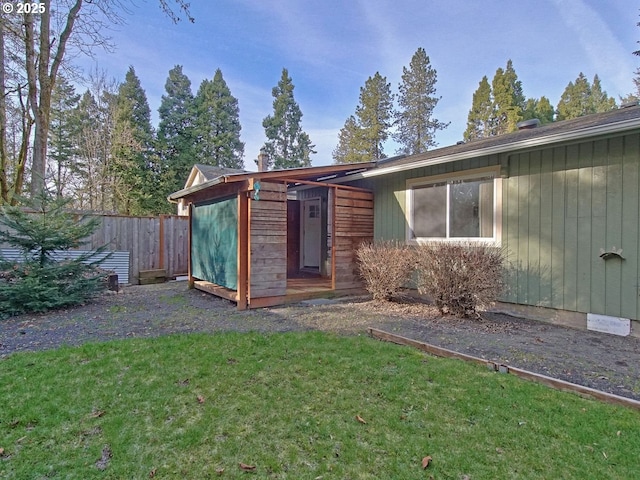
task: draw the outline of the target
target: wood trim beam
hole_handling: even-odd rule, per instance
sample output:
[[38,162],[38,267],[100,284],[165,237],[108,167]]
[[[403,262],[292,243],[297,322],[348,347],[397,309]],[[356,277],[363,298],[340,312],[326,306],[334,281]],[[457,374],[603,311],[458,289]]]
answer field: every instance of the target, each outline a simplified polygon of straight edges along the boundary
[[248,266],[250,261],[249,230],[249,214],[248,210],[249,200],[245,191],[238,194],[238,224],[237,228],[238,236],[238,250],[237,273],[237,287],[238,301],[237,306],[238,310],[247,310],[248,294],[249,271]]
[[188,287],[193,290],[194,286],[194,278],[192,274],[192,257],[191,253],[192,243],[192,238],[193,210],[193,204],[189,202],[188,207],[188,222],[187,249]]
[[337,189],[352,191],[356,191],[368,193],[372,191],[367,189],[347,185],[337,184],[322,182],[303,180],[295,179],[283,179],[284,182],[291,183],[296,183],[306,185],[319,186]]
[[331,204],[331,275],[331,286],[332,290],[336,290],[336,285],[337,281],[336,274],[337,251],[336,242],[336,231],[337,223],[336,219],[337,197],[337,191],[332,189],[329,193]]

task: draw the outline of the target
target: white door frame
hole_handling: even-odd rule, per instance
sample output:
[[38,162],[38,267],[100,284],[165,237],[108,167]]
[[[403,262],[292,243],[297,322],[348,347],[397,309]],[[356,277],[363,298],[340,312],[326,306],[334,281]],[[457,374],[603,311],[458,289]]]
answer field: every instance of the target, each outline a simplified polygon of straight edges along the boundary
[[[322,201],[320,196],[301,200],[300,216],[300,268],[320,272],[321,257],[322,233]],[[308,221],[307,212],[311,206],[314,206],[314,219],[318,219],[312,225],[308,225]],[[314,263],[318,265],[304,265],[310,261]],[[310,253],[309,249],[313,249]],[[310,232],[308,227],[311,227]]]

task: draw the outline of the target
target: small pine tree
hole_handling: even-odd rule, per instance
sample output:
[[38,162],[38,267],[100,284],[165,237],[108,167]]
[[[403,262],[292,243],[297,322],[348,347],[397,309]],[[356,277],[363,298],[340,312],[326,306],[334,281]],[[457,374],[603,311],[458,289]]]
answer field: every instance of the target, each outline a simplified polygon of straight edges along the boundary
[[105,287],[104,274],[97,267],[106,258],[103,254],[105,247],[85,253],[74,259],[57,260],[54,253],[79,247],[84,244],[83,240],[98,227],[98,219],[77,218],[65,209],[71,200],[57,197],[45,191],[31,200],[22,200],[31,213],[20,207],[4,206],[0,208],[0,240],[21,251],[20,262],[9,261],[0,257],[0,317],[30,312],[39,312],[83,303]]

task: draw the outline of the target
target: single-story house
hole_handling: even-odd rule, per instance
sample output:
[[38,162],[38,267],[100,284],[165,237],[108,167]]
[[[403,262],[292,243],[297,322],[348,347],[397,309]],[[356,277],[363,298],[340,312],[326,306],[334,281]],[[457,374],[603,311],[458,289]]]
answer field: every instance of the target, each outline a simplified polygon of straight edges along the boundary
[[[211,233],[203,231],[204,207],[225,201],[233,203],[237,245],[232,252],[237,258],[235,279],[248,285],[234,284],[239,308],[260,306],[270,301],[260,302],[249,294],[254,271],[260,272],[262,283],[281,286],[271,302],[287,301],[286,280],[305,272],[306,237],[319,239],[319,257],[309,262],[310,272],[330,280],[329,291],[340,289],[342,272],[349,276],[348,288],[358,287],[354,255],[350,249],[367,239],[397,239],[414,245],[427,240],[450,241],[464,240],[491,242],[504,248],[509,262],[508,289],[501,301],[513,311],[521,310],[563,322],[581,325],[591,317],[601,324],[621,319],[640,320],[640,107],[636,105],[608,112],[540,126],[530,120],[517,132],[436,149],[422,154],[396,157],[372,163],[229,175],[172,194],[170,201],[183,200],[192,206],[192,275],[195,280],[206,276],[201,269],[216,262],[211,258],[199,267],[202,246],[213,255],[213,242],[221,243],[219,222],[211,224]],[[259,213],[262,191],[266,200],[280,202],[268,215]],[[351,243],[338,244],[338,236],[353,239]],[[279,234],[280,249],[269,248]],[[259,259],[253,256],[263,250],[270,252]],[[317,227],[312,224],[315,215],[321,218]],[[318,233],[306,235],[305,228]],[[330,241],[335,231],[336,242]]]

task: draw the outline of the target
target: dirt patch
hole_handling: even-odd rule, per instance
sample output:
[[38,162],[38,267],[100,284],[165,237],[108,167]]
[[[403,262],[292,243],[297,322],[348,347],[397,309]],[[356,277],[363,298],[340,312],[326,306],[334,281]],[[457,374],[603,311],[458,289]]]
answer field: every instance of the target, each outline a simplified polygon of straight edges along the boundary
[[151,337],[175,333],[235,331],[255,331],[273,333],[291,331],[320,330],[343,334],[365,334],[368,327],[372,327],[474,356],[528,370],[640,401],[640,339],[571,329],[532,320],[516,318],[504,314],[488,313],[481,319],[462,319],[440,316],[434,307],[415,302],[381,304],[362,298],[333,302],[305,302],[294,305],[239,312],[231,302],[194,290],[188,290],[185,282],[171,282],[166,284],[126,287],[120,294],[104,294],[88,305],[39,315],[25,315],[0,321],[0,359],[14,352],[43,350],[63,346],[136,337]]

